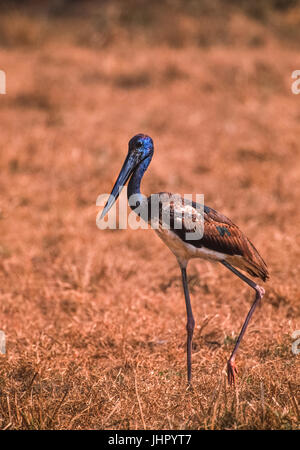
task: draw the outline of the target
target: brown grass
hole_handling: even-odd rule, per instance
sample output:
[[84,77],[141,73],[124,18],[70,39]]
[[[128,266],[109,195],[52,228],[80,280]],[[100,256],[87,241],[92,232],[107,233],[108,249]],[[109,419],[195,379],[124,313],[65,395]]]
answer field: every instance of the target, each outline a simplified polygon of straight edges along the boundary
[[[198,18],[180,13],[163,29],[151,20],[144,31],[117,15],[118,8],[109,12],[115,20],[102,37],[95,32],[97,14],[86,18],[50,15],[41,22],[35,17],[23,19],[26,12],[5,12],[21,32],[9,26],[0,32],[0,68],[7,73],[7,95],[0,97],[0,174],[0,329],[6,333],[7,353],[0,356],[0,429],[294,429],[299,427],[299,357],[291,353],[292,331],[300,329],[299,318],[299,169],[299,97],[291,93],[291,72],[300,67],[300,56],[293,43],[281,42],[272,27],[239,12],[228,15],[224,40],[211,34],[204,43],[199,32],[201,22],[221,30],[222,20],[210,12]],[[196,325],[193,358],[193,390],[186,387],[185,330],[185,309],[179,271],[175,259],[151,230],[101,231],[96,227],[97,195],[109,191],[127,151],[127,140],[138,131],[152,135],[155,143],[155,155],[142,187],[145,193],[158,192],[205,193],[205,203],[229,216],[241,227],[266,259],[271,273],[263,303],[253,318],[238,355],[239,380],[235,389],[226,385],[225,365],[254,294],[224,268],[198,260],[191,262],[188,272]],[[173,32],[177,24],[181,34]]]

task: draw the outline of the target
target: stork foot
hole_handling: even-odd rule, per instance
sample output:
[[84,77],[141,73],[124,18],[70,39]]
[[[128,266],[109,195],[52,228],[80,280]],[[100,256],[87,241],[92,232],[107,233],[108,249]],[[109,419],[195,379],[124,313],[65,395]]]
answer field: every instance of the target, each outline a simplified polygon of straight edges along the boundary
[[235,379],[236,375],[238,372],[234,361],[230,360],[228,360],[227,365],[227,372],[228,382],[230,386],[235,385]]

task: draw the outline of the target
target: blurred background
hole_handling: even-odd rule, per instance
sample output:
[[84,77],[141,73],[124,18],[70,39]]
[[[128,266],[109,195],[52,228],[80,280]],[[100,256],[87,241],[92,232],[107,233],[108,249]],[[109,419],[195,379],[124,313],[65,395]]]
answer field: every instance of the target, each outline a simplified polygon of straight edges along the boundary
[[[292,332],[299,328],[299,181],[300,97],[291,93],[292,72],[300,68],[300,2],[295,0],[238,1],[196,0],[24,1],[0,1],[0,70],[6,71],[6,95],[0,95],[0,329],[6,333],[7,354],[0,356],[0,428],[125,428],[174,429],[297,428],[299,424],[299,369],[296,356],[291,352]],[[204,194],[206,204],[229,216],[250,238],[268,264],[271,274],[262,306],[255,314],[237,359],[240,381],[235,391],[227,387],[224,367],[252,299],[252,293],[228,272],[201,260],[191,262],[188,272],[196,325],[194,337],[194,391],[186,391],[185,341],[185,309],[178,265],[169,250],[159,241],[152,230],[99,230],[96,226],[98,194],[109,193],[126,154],[129,139],[140,131],[154,138],[155,154],[142,186],[145,194],[163,191]]]

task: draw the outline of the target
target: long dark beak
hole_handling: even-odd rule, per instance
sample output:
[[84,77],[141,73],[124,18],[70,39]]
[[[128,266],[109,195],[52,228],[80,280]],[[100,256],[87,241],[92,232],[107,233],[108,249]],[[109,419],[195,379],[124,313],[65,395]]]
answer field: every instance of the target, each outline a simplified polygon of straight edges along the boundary
[[112,191],[100,216],[100,220],[104,218],[107,213],[116,201],[118,198],[120,193],[124,187],[129,178],[137,164],[136,158],[132,154],[128,154],[125,160],[118,177],[113,187]]

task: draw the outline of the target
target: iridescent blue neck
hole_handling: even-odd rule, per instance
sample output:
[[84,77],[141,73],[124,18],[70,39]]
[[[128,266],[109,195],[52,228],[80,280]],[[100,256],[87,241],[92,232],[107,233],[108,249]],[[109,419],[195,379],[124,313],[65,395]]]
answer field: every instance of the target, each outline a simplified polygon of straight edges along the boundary
[[127,195],[128,199],[133,195],[135,195],[135,198],[142,203],[144,197],[142,195],[140,191],[140,188],[141,180],[151,161],[152,157],[152,155],[151,155],[141,162],[137,168],[133,173],[129,182],[128,187]]

